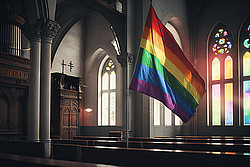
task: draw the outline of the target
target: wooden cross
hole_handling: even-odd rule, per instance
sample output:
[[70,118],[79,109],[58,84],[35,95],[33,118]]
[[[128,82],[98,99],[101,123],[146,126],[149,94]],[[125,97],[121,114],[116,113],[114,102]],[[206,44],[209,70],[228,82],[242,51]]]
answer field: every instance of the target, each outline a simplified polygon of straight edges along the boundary
[[70,67],[70,73],[73,67],[74,67],[72,62],[71,60],[68,66]]
[[63,59],[61,64],[62,66],[62,74],[64,74],[64,66],[66,66],[66,63],[65,65],[64,61]]

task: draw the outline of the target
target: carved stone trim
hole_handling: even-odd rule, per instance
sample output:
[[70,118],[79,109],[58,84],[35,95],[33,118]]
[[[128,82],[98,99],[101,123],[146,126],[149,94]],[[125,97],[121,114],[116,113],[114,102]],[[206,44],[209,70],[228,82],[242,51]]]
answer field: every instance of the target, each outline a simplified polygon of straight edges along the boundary
[[130,65],[133,61],[133,57],[134,57],[132,54],[128,53],[125,54],[117,55],[117,57],[116,57],[118,61],[121,65],[122,67],[126,67],[128,62]]
[[22,29],[27,38],[32,42],[32,41],[41,42],[41,34],[42,20],[38,20],[33,23],[34,24],[29,25],[28,23],[23,26]]
[[51,39],[55,38],[57,34],[61,27],[60,26],[58,22],[45,18],[43,18],[42,21],[42,37],[45,38],[43,37],[47,38],[46,37]]

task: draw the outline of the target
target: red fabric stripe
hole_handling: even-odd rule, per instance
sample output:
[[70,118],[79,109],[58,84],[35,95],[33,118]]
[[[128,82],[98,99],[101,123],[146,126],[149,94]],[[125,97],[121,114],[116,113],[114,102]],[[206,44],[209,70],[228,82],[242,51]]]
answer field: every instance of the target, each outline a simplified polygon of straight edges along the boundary
[[192,65],[187,59],[182,51],[174,39],[174,38],[170,32],[167,29],[161,22],[157,16],[151,4],[150,10],[145,24],[146,27],[154,29],[162,38],[165,46],[166,47],[168,47],[175,55],[179,57],[179,58],[183,63],[190,71],[196,79],[202,86],[204,89],[204,93],[205,91],[205,85],[204,81],[197,72]]

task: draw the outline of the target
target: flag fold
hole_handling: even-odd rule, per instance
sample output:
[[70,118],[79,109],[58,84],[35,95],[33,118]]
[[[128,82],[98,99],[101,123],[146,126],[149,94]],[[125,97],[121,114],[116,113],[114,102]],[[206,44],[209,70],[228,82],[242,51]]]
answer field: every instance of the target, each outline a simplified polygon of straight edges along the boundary
[[133,77],[129,88],[131,89],[150,96],[160,101],[180,118],[185,124],[194,114],[201,98],[205,92],[205,82],[187,59],[172,35],[164,25],[160,21],[151,4],[142,36],[135,69]]

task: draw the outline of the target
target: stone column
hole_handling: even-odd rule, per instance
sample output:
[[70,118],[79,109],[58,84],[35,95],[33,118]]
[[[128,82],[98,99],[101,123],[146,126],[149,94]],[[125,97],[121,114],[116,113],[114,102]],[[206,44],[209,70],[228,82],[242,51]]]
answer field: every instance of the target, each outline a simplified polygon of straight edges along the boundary
[[41,47],[40,24],[40,21],[37,21],[35,25],[30,28],[24,28],[24,32],[27,37],[29,40],[31,45],[30,62],[30,78],[29,97],[29,101],[28,120],[28,134],[27,139],[31,141],[39,141],[39,125],[40,119],[39,121],[40,107],[40,67]]
[[[123,96],[122,94],[123,100],[123,108],[122,106],[123,112],[123,136],[125,140],[127,137],[127,133],[130,134],[131,132],[131,121],[129,112],[128,108],[129,110],[128,98],[129,100],[129,92],[128,88],[129,84],[128,75],[129,71],[128,70],[128,64],[132,64],[131,63],[133,59],[133,58],[131,54],[123,53],[121,55],[117,55],[117,59],[120,64],[121,64],[122,68],[122,72],[123,88]],[[129,134],[128,137],[130,136]]]
[[[135,51],[135,39],[134,30],[135,25],[134,20],[135,16],[134,12],[135,8],[134,3],[136,3],[132,0],[128,0],[127,3],[127,56],[129,61],[128,62],[127,69],[128,67],[127,74],[127,82],[128,88],[133,74],[133,67],[132,63],[133,57],[135,57],[136,52]],[[129,127],[129,131],[131,131],[130,135],[133,136],[135,135],[134,120],[135,116],[134,103],[135,103],[134,92],[128,89],[128,109]]]
[[40,118],[40,141],[45,143],[45,153],[44,157],[46,158],[50,158],[50,146],[51,142],[50,135],[50,120],[51,98],[51,52],[52,40],[56,35],[60,28],[59,24],[53,20],[47,19],[44,18],[42,22],[42,45],[41,52],[41,102],[40,107],[41,105]]

